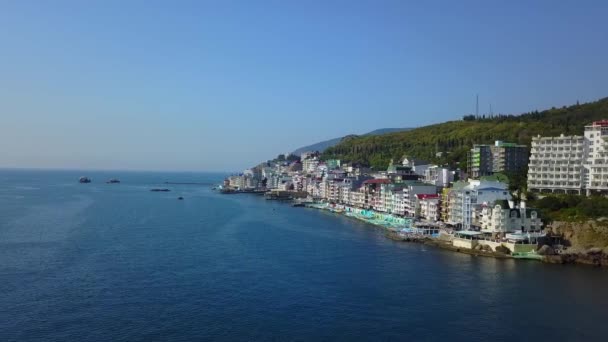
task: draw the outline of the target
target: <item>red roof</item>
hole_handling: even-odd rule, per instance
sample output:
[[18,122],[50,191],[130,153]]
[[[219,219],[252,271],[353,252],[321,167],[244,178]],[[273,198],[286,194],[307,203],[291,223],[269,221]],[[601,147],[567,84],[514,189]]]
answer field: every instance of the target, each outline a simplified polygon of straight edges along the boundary
[[416,197],[421,200],[424,199],[434,199],[439,198],[439,195],[437,194],[416,194]]
[[598,126],[597,125],[605,127],[608,126],[608,120],[601,120],[599,121],[594,121],[593,124],[594,126]]
[[367,184],[389,184],[391,181],[388,179],[368,179],[370,180],[366,180],[362,183]]

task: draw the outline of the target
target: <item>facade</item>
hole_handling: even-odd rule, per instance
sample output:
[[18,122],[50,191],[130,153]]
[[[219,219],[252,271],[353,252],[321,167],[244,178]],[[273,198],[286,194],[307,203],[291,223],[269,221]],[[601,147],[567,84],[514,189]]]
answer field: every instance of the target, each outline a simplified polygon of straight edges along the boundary
[[470,177],[476,179],[481,178],[479,177],[490,175],[492,172],[492,152],[489,145],[474,145],[474,147],[470,150],[468,160],[468,172]]
[[432,166],[427,167],[424,173],[423,182],[434,185],[441,188],[449,187],[454,180],[454,172],[447,168],[434,165],[430,165]]
[[595,121],[590,125],[585,126],[584,136],[573,136],[545,137],[537,136],[532,139],[532,147],[528,175],[528,187],[530,191],[555,193],[570,193],[592,195],[590,194],[608,194],[608,120]]
[[447,223],[461,228],[467,230],[471,229],[474,223],[475,212],[480,209],[483,205],[492,205],[498,200],[510,200],[511,198],[507,184],[496,181],[474,180],[469,180],[469,182],[458,182],[454,184],[454,187],[449,189],[447,196],[447,210]]
[[482,211],[481,227],[481,231],[485,233],[500,233],[504,234],[509,233],[517,233],[540,232],[543,224],[538,211],[533,208],[526,208],[525,203],[521,203],[519,209],[511,202],[503,200],[497,202],[492,206],[484,207]]
[[440,207],[440,195],[436,195],[419,194],[417,196],[420,209],[419,216],[425,220],[434,222],[439,220],[441,212]]
[[499,141],[495,141],[494,145],[476,145],[470,150],[468,160],[468,172],[470,177],[476,179],[496,173],[509,173],[524,170],[528,163],[528,150],[527,146]]
[[585,174],[584,161],[587,154],[587,145],[583,136],[564,136],[563,134],[558,137],[543,137],[537,136],[532,139],[531,155],[528,170],[528,188],[530,191],[572,193],[581,194],[585,186]]
[[341,165],[341,161],[338,159],[331,159],[326,161],[326,164],[329,170],[339,169]]
[[608,120],[603,120],[594,122],[592,124],[585,127],[584,136],[584,140],[587,145],[586,153],[585,173],[583,176],[587,196],[594,193],[604,194],[608,194]]
[[412,158],[405,157],[402,162],[403,166],[411,168],[412,172],[420,176],[423,176],[427,168],[431,166],[430,163],[427,162],[423,160]]
[[319,160],[315,157],[310,157],[304,158],[302,160],[302,167],[304,172],[309,173],[313,173],[316,169],[319,164]]
[[437,194],[437,187],[433,185],[417,181],[409,181],[404,183],[403,192],[403,207],[404,215],[408,216],[413,217],[417,215],[418,199],[416,195],[425,194]]

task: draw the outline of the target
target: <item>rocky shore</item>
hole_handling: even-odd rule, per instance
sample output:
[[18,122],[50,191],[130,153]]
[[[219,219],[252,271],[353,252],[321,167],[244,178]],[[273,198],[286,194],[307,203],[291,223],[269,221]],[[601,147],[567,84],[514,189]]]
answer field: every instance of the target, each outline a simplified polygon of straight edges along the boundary
[[[549,233],[560,237],[560,242],[564,242],[570,247],[558,254],[557,250],[546,244],[540,246],[534,259],[545,263],[554,264],[575,264],[588,265],[598,267],[608,267],[608,247],[602,249],[597,247],[585,248],[578,247],[579,241],[584,241],[588,244],[590,240],[597,241],[597,234],[604,232],[603,224],[592,223],[588,223],[580,225],[569,223],[555,223],[547,229]],[[385,232],[386,237],[395,241],[415,243],[419,243],[455,252],[477,256],[497,258],[500,259],[515,259],[507,248],[503,247],[501,250],[493,251],[485,246],[478,245],[475,249],[460,248],[453,246],[451,240],[444,235],[437,237],[431,237],[427,235],[400,232],[383,226],[377,225],[367,222],[376,228]],[[329,210],[328,208],[316,206],[309,206],[307,207],[323,210]],[[357,220],[357,217],[347,216]]]
[[420,243],[431,246],[460,253],[478,256],[490,257],[504,259],[512,258],[509,254],[494,252],[488,249],[481,248],[477,249],[470,249],[454,247],[450,240],[443,240],[439,238],[433,238],[422,236],[404,236],[396,232],[386,232],[386,236],[391,239],[397,241]]

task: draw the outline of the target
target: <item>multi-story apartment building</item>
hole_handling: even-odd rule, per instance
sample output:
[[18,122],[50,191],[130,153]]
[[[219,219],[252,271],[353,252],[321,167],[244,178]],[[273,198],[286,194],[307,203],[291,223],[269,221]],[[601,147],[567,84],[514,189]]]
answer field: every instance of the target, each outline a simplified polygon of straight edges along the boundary
[[416,195],[421,194],[437,194],[437,187],[433,185],[417,181],[406,181],[404,184],[403,193],[404,215],[414,217],[412,216],[416,216],[417,200]]
[[303,157],[302,162],[302,170],[306,173],[314,173],[319,165],[319,161],[317,157],[308,156],[308,157],[304,159]]
[[488,233],[497,233],[530,232],[537,232],[541,230],[543,223],[537,209],[531,208],[526,208],[525,203],[521,203],[519,208],[515,207],[513,202],[502,200],[497,202],[492,206],[487,206],[482,209],[481,216],[481,231]]
[[593,123],[585,127],[584,136],[584,140],[587,144],[586,155],[585,172],[583,175],[583,180],[585,184],[586,194],[589,195],[593,193],[608,194],[608,120],[601,120]]
[[417,194],[418,199],[419,213],[416,215],[426,220],[434,222],[440,219],[440,195],[434,194]]
[[370,179],[363,182],[363,187],[365,196],[364,203],[364,208],[370,208],[368,209],[376,208],[380,205],[381,199],[381,186],[392,183],[389,179]]
[[366,199],[365,188],[361,187],[350,192],[349,199],[350,197],[350,205],[351,205],[358,208],[366,208]]
[[581,194],[585,186],[585,171],[584,164],[587,153],[587,144],[584,136],[564,136],[563,134],[558,137],[533,137],[531,145],[531,154],[528,169],[528,190],[542,192],[551,192],[574,193]]
[[532,139],[532,147],[528,175],[528,187],[529,191],[561,193],[591,194],[595,193],[604,194],[608,193],[608,120],[601,120],[585,126],[584,136],[573,136],[545,137],[537,136]]
[[445,167],[441,167],[436,165],[432,165],[425,169],[423,181],[426,183],[432,184],[438,187],[442,188],[449,187],[450,183],[454,181],[454,171],[451,170]]
[[492,205],[498,200],[510,200],[511,198],[507,184],[502,182],[494,181],[469,180],[469,182],[456,182],[453,187],[449,189],[447,203],[443,203],[447,206],[447,223],[461,228],[467,230],[472,228],[475,211],[480,209],[482,205]]
[[468,158],[468,171],[471,178],[477,179],[480,177],[490,175],[501,172],[504,173],[517,172],[525,169],[528,163],[528,150],[527,146],[499,141],[495,141],[494,145],[476,145],[470,150]]

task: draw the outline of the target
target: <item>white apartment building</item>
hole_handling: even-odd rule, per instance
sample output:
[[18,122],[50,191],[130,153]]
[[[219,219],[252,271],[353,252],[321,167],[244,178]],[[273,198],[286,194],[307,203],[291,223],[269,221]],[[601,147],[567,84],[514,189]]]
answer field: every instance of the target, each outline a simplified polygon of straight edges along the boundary
[[436,186],[416,181],[407,181],[404,183],[403,194],[403,203],[404,215],[410,216],[412,217],[416,215],[417,201],[416,195],[421,194],[436,194],[437,190]]
[[428,221],[435,222],[439,220],[440,216],[440,195],[432,195],[420,194],[416,197],[418,197],[418,202],[420,210],[419,216]]
[[595,122],[585,127],[584,137],[588,145],[587,151],[587,156],[585,166],[586,173],[583,178],[585,182],[586,194],[589,195],[592,193],[600,193],[604,194],[608,193],[608,120],[604,120]]
[[472,226],[475,210],[479,209],[483,205],[492,205],[498,200],[510,200],[511,198],[507,184],[496,181],[474,180],[470,180],[467,182],[459,182],[455,183],[453,188],[451,188],[448,195],[449,199],[448,206],[448,223],[452,225],[459,226],[465,230],[469,230]]
[[438,187],[443,187],[441,188],[449,187],[450,183],[454,182],[454,172],[447,168],[435,165],[431,165],[425,170],[424,175],[423,181],[428,184],[432,184]]
[[531,150],[531,154],[528,169],[528,187],[529,191],[548,192],[576,193],[580,194],[584,188],[584,178],[585,170],[583,165],[587,154],[585,139],[583,136],[564,136],[563,134],[558,137],[545,137],[537,136],[532,139]]
[[532,147],[528,175],[528,190],[539,192],[587,194],[596,193],[608,194],[608,120],[601,120],[585,126],[584,136],[573,136],[545,137],[537,136],[532,139]]
[[302,162],[303,172],[308,173],[314,173],[316,170],[319,164],[319,160],[315,157],[309,157],[305,159],[302,159]]
[[524,201],[517,209],[512,201],[498,201],[492,206],[487,206],[482,209],[481,228],[481,232],[491,233],[495,233],[534,232],[539,232],[542,228],[543,223],[537,210],[532,208],[526,208]]
[[350,197],[349,195],[350,201],[350,205],[360,208],[364,208],[366,205],[365,201],[366,195],[364,189],[365,188],[359,188],[354,190],[350,192]]

